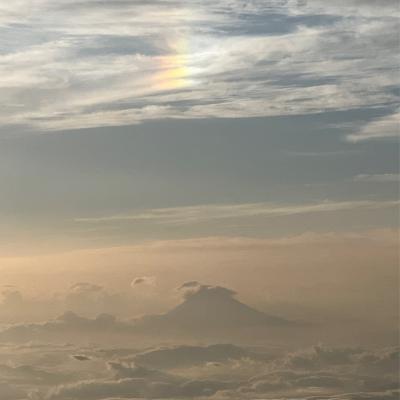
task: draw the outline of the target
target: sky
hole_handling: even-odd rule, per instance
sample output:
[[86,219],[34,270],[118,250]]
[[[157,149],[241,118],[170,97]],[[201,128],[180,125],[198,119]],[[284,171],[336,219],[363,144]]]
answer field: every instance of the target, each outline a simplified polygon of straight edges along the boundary
[[205,399],[394,400],[398,398],[399,170],[399,24],[400,8],[398,0],[189,0],[0,0],[0,400],[40,400]]
[[[397,235],[398,211],[398,34],[398,1],[355,0],[330,4],[318,0],[236,1],[104,1],[92,0],[78,1],[18,0],[0,5],[0,104],[0,216],[0,256],[5,285],[22,285],[24,290],[43,293],[39,285],[29,285],[29,281],[59,267],[74,252],[108,251],[110,268],[120,248],[146,246],[162,242],[173,247],[188,240],[209,243],[269,240],[295,240],[305,235],[317,235],[374,237],[379,243]],[[132,258],[132,277],[137,276],[137,264],[146,263],[145,257]],[[69,275],[81,263],[79,257],[71,264]],[[57,260],[36,265],[52,257]],[[213,264],[211,255],[205,264]]]

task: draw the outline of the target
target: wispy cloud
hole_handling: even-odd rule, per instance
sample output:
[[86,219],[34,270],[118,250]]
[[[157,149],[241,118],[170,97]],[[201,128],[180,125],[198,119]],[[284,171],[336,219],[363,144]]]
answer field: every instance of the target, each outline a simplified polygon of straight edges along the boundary
[[358,209],[378,209],[382,208],[395,207],[399,205],[400,201],[366,201],[352,201],[334,202],[326,201],[319,203],[292,205],[276,205],[268,203],[256,203],[234,204],[215,205],[211,204],[205,205],[150,209],[138,211],[134,213],[119,215],[115,215],[98,217],[76,218],[75,221],[81,223],[107,223],[129,221],[143,221],[166,224],[189,224],[221,219],[253,217],[257,216],[268,217],[278,217],[302,214],[334,212]]
[[354,177],[354,181],[359,182],[400,182],[400,174],[360,174]]
[[400,138],[400,110],[398,110],[394,113],[389,115],[375,120],[367,124],[363,127],[357,132],[347,136],[348,141],[355,142],[363,141],[367,140],[387,138]]
[[326,2],[282,1],[193,1],[186,3],[170,0],[100,2],[96,1],[56,1],[44,0],[33,2],[22,0],[1,5],[0,12],[0,69],[0,89],[2,93],[0,125],[18,124],[37,130],[56,130],[103,126],[135,124],[145,120],[164,118],[198,118],[241,117],[304,114],[326,111],[392,105],[398,100],[393,88],[399,83],[396,69],[398,64],[397,43],[393,33],[397,29],[396,4],[387,1],[384,7],[376,7],[370,2],[354,1],[327,6]]

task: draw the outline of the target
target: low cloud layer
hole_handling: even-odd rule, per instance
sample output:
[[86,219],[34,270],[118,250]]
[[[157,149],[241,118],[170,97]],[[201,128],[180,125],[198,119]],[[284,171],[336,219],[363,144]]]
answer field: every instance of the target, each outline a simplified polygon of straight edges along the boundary
[[[0,356],[9,363],[14,363],[13,367],[1,365],[0,389],[4,399],[66,400],[155,399],[239,399],[243,400],[273,398],[285,399],[294,398],[303,400],[320,399],[330,400],[337,399],[355,400],[362,399],[375,399],[395,400],[398,395],[398,348],[377,348],[372,350],[358,347],[334,347],[320,345],[292,350],[286,348],[266,347],[253,348],[228,344],[206,346],[195,346],[179,345],[161,348],[151,348],[142,352],[131,348],[120,349],[111,347],[107,351],[95,346],[86,349],[85,362],[70,356],[71,352],[78,352],[84,349],[72,345],[55,347],[50,345],[37,347],[0,345]],[[39,369],[33,366],[41,356],[43,366]]]

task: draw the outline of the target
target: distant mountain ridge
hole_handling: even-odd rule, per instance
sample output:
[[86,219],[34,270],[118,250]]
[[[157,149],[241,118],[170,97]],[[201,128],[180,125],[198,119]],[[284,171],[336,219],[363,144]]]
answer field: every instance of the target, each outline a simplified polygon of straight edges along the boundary
[[202,285],[196,282],[187,282],[179,288],[183,295],[183,301],[173,309],[163,314],[157,315],[148,315],[141,318],[129,321],[119,320],[112,315],[106,314],[101,314],[94,318],[86,318],[69,311],[57,318],[43,323],[13,325],[0,332],[0,341],[21,342],[36,340],[54,340],[55,342],[69,340],[83,340],[99,338],[109,335],[118,335],[127,339],[134,337],[161,339],[186,338],[190,340],[199,340],[203,338],[218,340],[239,335],[246,331],[251,331],[253,335],[257,332],[264,336],[266,331],[270,332],[274,328],[283,328],[278,331],[288,331],[287,327],[300,327],[301,324],[261,312],[235,299],[236,292],[219,286]]

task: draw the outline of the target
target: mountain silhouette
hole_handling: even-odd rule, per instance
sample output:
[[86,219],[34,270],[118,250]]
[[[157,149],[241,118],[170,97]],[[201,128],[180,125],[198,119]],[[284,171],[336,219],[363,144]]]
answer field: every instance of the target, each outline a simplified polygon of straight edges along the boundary
[[146,316],[136,321],[136,326],[144,330],[157,332],[162,331],[203,332],[208,331],[208,332],[239,329],[253,327],[280,327],[292,325],[293,323],[280,317],[269,315],[240,302],[234,297],[236,293],[229,289],[218,286],[201,285],[196,282],[189,282],[181,286],[180,290],[184,291],[184,298],[183,302],[171,310],[161,315]]
[[[205,337],[220,340],[230,336],[235,337],[244,333],[251,332],[253,340],[256,332],[263,338],[267,328],[270,334],[272,328],[298,327],[302,325],[276,316],[266,314],[238,301],[235,297],[236,293],[229,289],[218,286],[202,285],[194,281],[183,284],[179,289],[183,295],[183,301],[173,309],[161,315],[148,315],[141,318],[129,321],[118,320],[114,315],[101,314],[94,318],[86,318],[69,311],[56,319],[41,323],[15,325],[0,331],[0,341],[20,342],[49,340],[56,342],[70,340],[79,342],[102,337],[108,338],[115,335],[126,338],[132,337],[166,339],[179,337],[198,340]],[[283,329],[278,331],[280,339],[285,331],[293,330]]]

